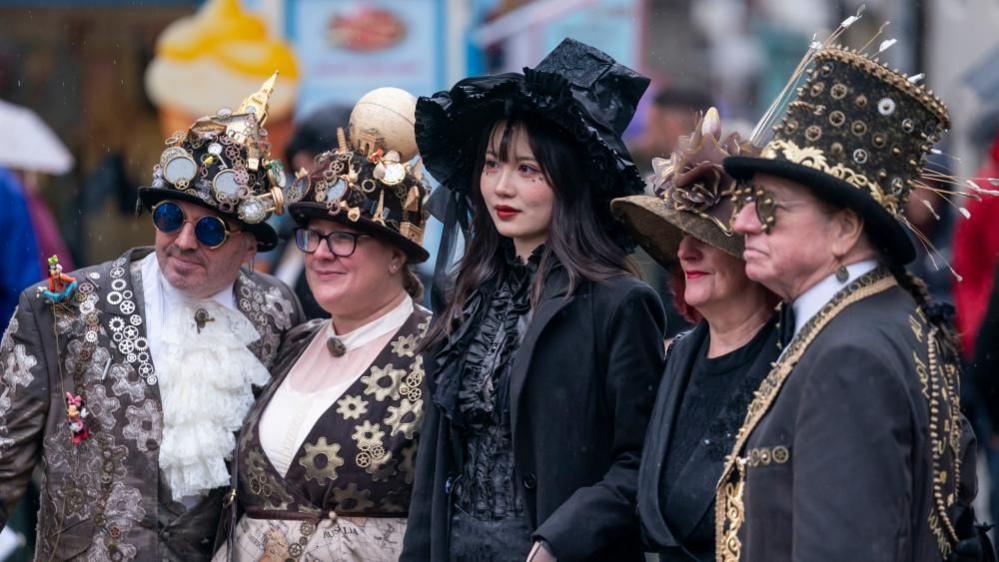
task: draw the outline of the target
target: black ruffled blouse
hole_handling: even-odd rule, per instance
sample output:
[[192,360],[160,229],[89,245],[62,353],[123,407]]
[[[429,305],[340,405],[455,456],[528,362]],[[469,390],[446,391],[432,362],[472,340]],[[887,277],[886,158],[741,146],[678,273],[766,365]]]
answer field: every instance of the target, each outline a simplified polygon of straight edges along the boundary
[[530,321],[530,296],[540,254],[537,249],[525,265],[514,253],[511,245],[506,251],[505,268],[469,342],[461,370],[457,405],[464,423],[459,431],[463,440],[465,460],[456,490],[455,501],[462,510],[477,519],[494,520],[523,515],[523,502],[513,481],[514,469],[510,414],[510,374],[514,356]]

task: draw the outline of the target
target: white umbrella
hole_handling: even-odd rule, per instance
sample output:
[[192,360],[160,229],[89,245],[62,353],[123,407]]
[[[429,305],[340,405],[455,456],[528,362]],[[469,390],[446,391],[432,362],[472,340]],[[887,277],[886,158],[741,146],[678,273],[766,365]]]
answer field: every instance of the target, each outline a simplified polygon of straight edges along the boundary
[[71,170],[74,164],[74,158],[66,147],[58,137],[35,112],[30,109],[0,100],[0,165],[20,170],[41,172],[56,175],[61,175]]

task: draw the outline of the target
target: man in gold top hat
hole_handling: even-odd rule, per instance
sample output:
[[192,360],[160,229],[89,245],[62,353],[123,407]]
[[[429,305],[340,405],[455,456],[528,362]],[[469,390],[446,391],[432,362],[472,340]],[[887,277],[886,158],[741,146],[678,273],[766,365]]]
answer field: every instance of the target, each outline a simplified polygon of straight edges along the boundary
[[716,551],[718,561],[789,562],[976,560],[986,555],[971,505],[975,492],[974,437],[960,411],[957,350],[952,328],[941,310],[931,303],[923,285],[903,268],[914,256],[903,205],[912,189],[924,188],[926,155],[948,126],[947,108],[924,87],[861,53],[829,43],[812,49],[800,68],[807,69],[805,82],[789,102],[772,138],[759,156],[734,156],[723,161],[726,171],[742,183],[737,193],[734,229],[745,237],[746,274],[782,297],[782,353],[758,388],[726,462],[718,488]]
[[246,267],[256,251],[273,247],[276,233],[263,221],[273,212],[283,212],[284,170],[271,158],[264,127],[274,76],[236,109],[223,109],[169,138],[149,187],[140,189],[140,207],[150,211],[156,231],[154,248],[133,248],[116,260],[65,274],[53,257],[49,281],[25,290],[0,346],[0,524],[4,524],[37,466],[43,475],[36,555],[39,560],[200,560],[209,558],[229,476],[227,464],[235,447],[234,433],[253,400],[253,387],[264,385],[284,333],[301,320],[300,305],[283,284]]

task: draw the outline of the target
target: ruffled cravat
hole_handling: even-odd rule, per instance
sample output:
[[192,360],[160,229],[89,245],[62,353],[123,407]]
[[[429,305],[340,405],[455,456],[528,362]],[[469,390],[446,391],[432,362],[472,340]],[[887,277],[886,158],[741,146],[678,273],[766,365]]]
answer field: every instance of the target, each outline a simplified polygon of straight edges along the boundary
[[155,367],[161,375],[159,384],[164,416],[163,440],[160,451],[160,466],[175,501],[229,484],[229,473],[225,461],[230,458],[235,447],[234,432],[238,430],[254,400],[251,385],[261,386],[269,382],[269,372],[246,346],[260,337],[252,323],[242,314],[211,301],[184,302],[168,311],[162,329],[162,362]]

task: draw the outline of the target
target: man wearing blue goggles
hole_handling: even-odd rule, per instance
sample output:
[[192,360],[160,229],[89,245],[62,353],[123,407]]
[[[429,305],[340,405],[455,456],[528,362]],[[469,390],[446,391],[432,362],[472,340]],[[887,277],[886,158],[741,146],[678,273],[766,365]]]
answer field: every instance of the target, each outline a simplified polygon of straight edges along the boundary
[[[254,399],[253,388],[265,385],[285,334],[304,319],[296,296],[278,280],[247,267],[257,251],[273,248],[278,238],[265,219],[273,212],[283,212],[285,176],[279,162],[271,158],[262,132],[273,78],[237,108],[203,118],[168,139],[148,186],[139,189],[140,208],[151,211],[156,230],[154,247],[133,248],[114,260],[66,274],[52,261],[49,282],[25,290],[0,347],[0,495],[9,504],[18,501],[36,467],[45,474],[39,515],[37,557],[48,561],[73,558],[208,561],[212,554],[219,513],[229,489],[228,461],[235,447],[234,435]],[[6,523],[6,512],[0,508],[0,528]]]

